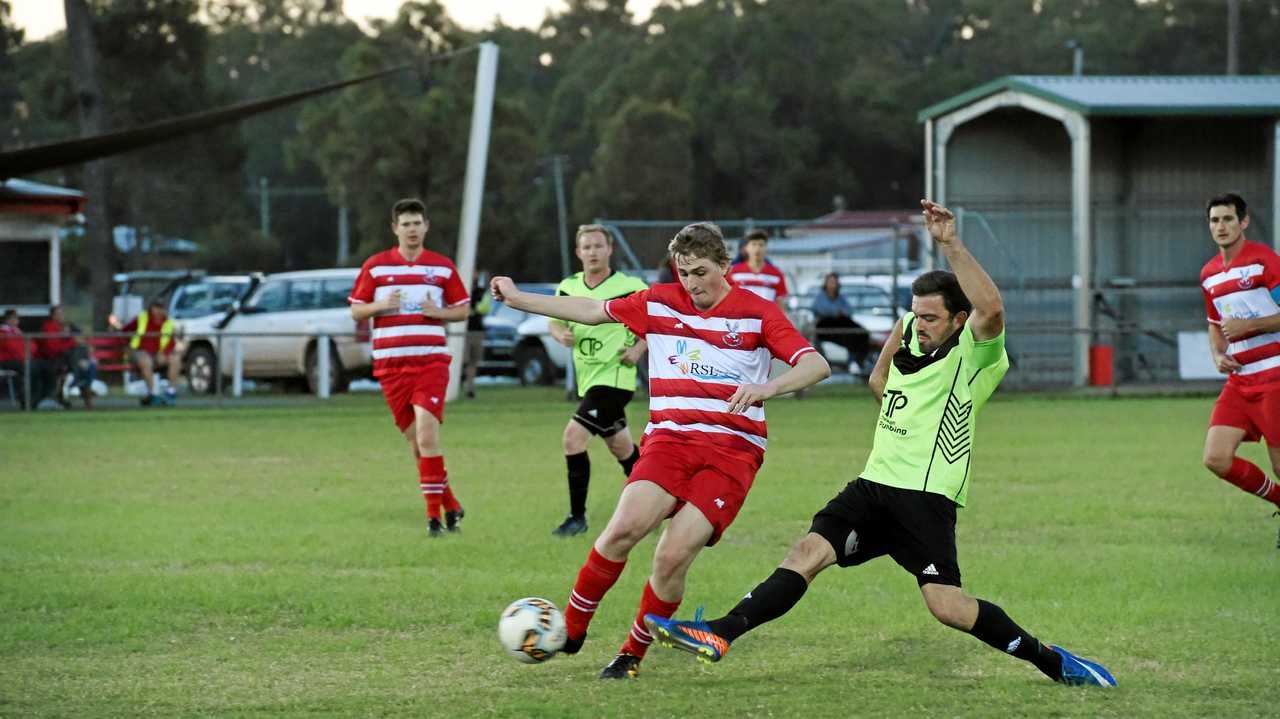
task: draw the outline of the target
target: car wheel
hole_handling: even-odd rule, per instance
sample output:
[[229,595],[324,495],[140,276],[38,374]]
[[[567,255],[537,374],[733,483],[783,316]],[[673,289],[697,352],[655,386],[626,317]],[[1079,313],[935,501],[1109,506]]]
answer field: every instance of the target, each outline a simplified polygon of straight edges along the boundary
[[526,345],[516,348],[515,359],[517,370],[517,375],[521,384],[526,386],[533,385],[549,385],[554,381],[553,368],[549,357],[542,347]]
[[[331,394],[345,391],[349,385],[335,346],[330,343],[330,351],[329,384]],[[312,394],[318,394],[320,387],[318,361],[318,354],[314,345],[308,351],[306,359],[306,382],[308,391]]]
[[216,357],[213,351],[205,346],[197,346],[187,353],[185,359],[186,376],[189,388],[192,394],[211,394],[215,392],[216,386],[216,378],[215,374],[218,370]]

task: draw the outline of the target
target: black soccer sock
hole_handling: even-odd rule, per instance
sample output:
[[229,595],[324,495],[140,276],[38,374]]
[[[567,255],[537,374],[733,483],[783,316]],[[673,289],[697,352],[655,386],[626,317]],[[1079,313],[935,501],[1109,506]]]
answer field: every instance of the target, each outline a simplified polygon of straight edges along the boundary
[[626,476],[630,476],[633,466],[639,458],[640,452],[638,447],[633,446],[633,452],[627,458],[618,460]]
[[799,601],[807,590],[808,584],[802,575],[794,571],[779,567],[771,576],[748,593],[725,617],[707,622],[714,633],[731,642],[751,629],[783,616]]
[[571,515],[575,517],[584,517],[586,512],[586,504],[590,475],[590,461],[587,452],[583,452],[565,456],[567,468]]
[[1055,681],[1061,681],[1061,657],[1015,623],[999,606],[978,598],[978,615],[974,625],[969,633],[996,649],[1033,664],[1044,674]]

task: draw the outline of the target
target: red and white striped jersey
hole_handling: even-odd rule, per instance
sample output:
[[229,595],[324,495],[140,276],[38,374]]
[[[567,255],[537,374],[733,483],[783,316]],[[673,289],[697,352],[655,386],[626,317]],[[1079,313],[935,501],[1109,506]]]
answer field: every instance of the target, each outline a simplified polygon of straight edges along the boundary
[[733,288],[721,302],[705,313],[695,308],[687,292],[678,284],[663,284],[605,303],[605,313],[648,342],[650,420],[645,431],[645,442],[706,443],[761,459],[768,443],[764,407],[756,404],[743,414],[728,414],[727,401],[740,385],[767,383],[772,356],[793,364],[812,347],[775,304],[741,288]]
[[[1209,323],[1218,324],[1224,319],[1265,317],[1280,313],[1280,257],[1269,246],[1246,240],[1240,252],[1228,265],[1218,253],[1202,269],[1200,277]],[[1280,333],[1257,333],[1231,342],[1225,352],[1242,365],[1241,369],[1231,374],[1227,380],[1243,387],[1259,387],[1280,383]]]
[[744,261],[732,265],[726,277],[731,285],[742,287],[770,301],[774,301],[778,298],[787,296],[788,292],[785,277],[781,271],[775,266],[766,262],[759,272],[753,271],[748,263]]
[[373,317],[372,344],[374,377],[418,369],[435,362],[450,362],[445,331],[442,321],[423,316],[420,311],[428,300],[441,307],[455,307],[469,302],[469,295],[453,263],[442,255],[425,249],[413,263],[403,258],[397,247],[372,255],[364,264],[348,299],[353,304],[384,300],[398,289],[401,293],[401,310],[394,314],[378,314]]

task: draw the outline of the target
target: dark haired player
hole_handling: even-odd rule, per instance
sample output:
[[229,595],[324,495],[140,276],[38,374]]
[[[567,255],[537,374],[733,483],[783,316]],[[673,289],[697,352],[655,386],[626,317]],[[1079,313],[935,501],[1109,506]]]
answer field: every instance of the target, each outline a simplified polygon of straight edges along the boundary
[[1280,478],[1280,296],[1280,256],[1268,246],[1247,240],[1243,234],[1249,223],[1247,205],[1239,195],[1227,193],[1208,200],[1206,209],[1209,231],[1218,252],[1201,270],[1200,279],[1206,307],[1211,355],[1218,370],[1229,376],[1213,408],[1205,443],[1204,465],[1220,478],[1280,507],[1280,484],[1268,478],[1260,467],[1235,455],[1242,441],[1266,440],[1274,474]]

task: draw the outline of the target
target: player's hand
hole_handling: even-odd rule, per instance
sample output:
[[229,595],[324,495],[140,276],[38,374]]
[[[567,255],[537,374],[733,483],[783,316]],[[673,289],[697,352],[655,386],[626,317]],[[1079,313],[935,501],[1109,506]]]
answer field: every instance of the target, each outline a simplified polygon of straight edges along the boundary
[[1219,372],[1225,374],[1229,374],[1237,371],[1241,369],[1242,365],[1230,356],[1225,354],[1215,356],[1215,364]]
[[952,212],[943,206],[928,200],[923,199],[920,201],[923,211],[926,227],[935,243],[942,246],[950,245],[956,241],[957,237],[956,231],[955,216]]
[[431,319],[440,319],[441,306],[436,301],[429,297],[424,297],[422,301],[420,312],[422,316]]
[[727,411],[731,414],[743,414],[751,407],[773,397],[774,393],[767,385],[747,384],[739,386],[733,395],[729,398]]
[[390,312],[400,312],[402,301],[402,291],[397,289],[392,291],[388,297],[383,302],[383,311]]
[[1223,320],[1220,325],[1220,329],[1224,337],[1229,341],[1235,341],[1242,338],[1252,331],[1252,323],[1250,319],[1244,318],[1229,318]]
[[517,295],[519,292],[518,288],[511,278],[504,276],[494,276],[490,282],[490,289],[493,295],[494,299],[509,303],[509,299]]
[[548,330],[554,340],[563,346],[572,349],[574,345],[574,334],[572,328],[554,320],[549,323]]
[[620,361],[624,366],[632,367],[637,364],[646,351],[647,347],[637,343],[625,348],[619,349]]

